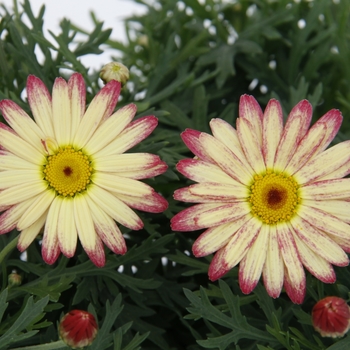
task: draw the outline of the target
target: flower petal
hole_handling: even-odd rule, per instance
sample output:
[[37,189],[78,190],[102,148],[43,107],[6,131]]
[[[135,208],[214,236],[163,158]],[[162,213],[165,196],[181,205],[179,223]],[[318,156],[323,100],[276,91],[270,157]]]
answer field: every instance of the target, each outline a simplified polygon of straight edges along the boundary
[[350,197],[350,178],[342,179],[325,180],[314,182],[309,183],[301,187],[301,197],[306,199],[322,201],[325,200],[346,199]]
[[304,220],[297,216],[296,215],[291,223],[292,226],[296,235],[312,250],[326,260],[335,265],[340,266],[346,266],[350,263],[347,255],[337,244],[324,233],[314,227]]
[[68,145],[71,141],[71,115],[69,94],[68,83],[62,78],[60,77],[55,79],[52,92],[52,103],[53,123],[56,140],[60,145]]
[[136,215],[136,213],[120,200],[107,191],[95,185],[91,185],[87,192],[88,197],[92,200],[104,211],[115,220],[120,223],[124,226],[134,230],[139,230],[143,228],[143,223],[141,219]]
[[52,115],[52,105],[51,98],[50,94],[45,85],[40,79],[32,75],[29,75],[27,81],[27,89],[28,101],[34,118],[36,123],[46,136],[52,138],[55,136],[54,133]]
[[122,255],[126,253],[127,249],[124,237],[119,229],[113,219],[102,210],[92,201],[88,199],[88,203],[92,217],[94,223],[95,229],[99,236],[111,251],[112,251],[116,254],[120,254]]
[[[326,175],[341,167],[350,160],[350,140],[339,143],[332,147],[321,153],[315,157],[294,174],[299,184],[303,184],[308,183]],[[327,166],[323,165],[327,164]]]
[[152,193],[148,195],[144,195],[139,197],[135,197],[134,195],[120,194],[116,194],[116,197],[122,201],[130,207],[135,209],[147,212],[156,213],[160,213],[164,211],[168,208],[168,202],[159,194],[152,190]]
[[223,171],[219,166],[201,160],[193,159],[184,159],[179,161],[176,167],[179,172],[190,179],[197,182],[212,182],[236,185],[240,184],[230,176]]
[[231,238],[250,218],[247,214],[238,219],[215,227],[210,228],[205,231],[197,238],[192,247],[193,254],[197,257],[201,257],[206,256],[219,250],[225,246]]
[[309,127],[311,121],[312,115],[312,107],[310,103],[306,100],[302,100],[293,108],[289,115],[279,144],[277,150],[274,163],[274,169],[278,171],[283,171],[294,153],[297,146],[306,133]]
[[44,153],[39,152],[39,151],[27,142],[13,132],[12,129],[1,123],[0,124],[0,144],[4,149],[9,151],[13,154],[31,163],[42,165],[44,160]]
[[128,178],[138,180],[154,177],[164,173],[168,168],[167,164],[165,162],[161,161],[156,165],[146,169],[141,169],[130,171],[121,171],[116,174],[119,176],[123,176],[121,177]]
[[83,148],[91,137],[99,125],[102,119],[110,115],[114,108],[117,102],[120,92],[120,83],[114,80],[112,80],[102,88],[94,98],[90,104],[88,108],[80,122],[79,126],[76,133],[74,137],[73,144],[78,148]]
[[[240,142],[247,161],[255,172],[255,173],[259,173],[265,171],[266,169],[262,153],[261,142],[259,143],[257,138],[253,132],[254,126],[247,119],[243,118],[238,118],[236,122],[237,126],[237,131]],[[261,128],[261,126],[258,127]]]
[[37,168],[36,170],[12,170],[4,171],[0,172],[0,189],[5,189],[24,184],[24,183],[29,184],[35,182],[40,181],[42,176],[39,172]]
[[294,239],[298,250],[299,256],[303,264],[307,269],[310,273],[320,280],[325,283],[334,283],[336,280],[336,276],[333,268],[331,264],[311,249],[299,239],[297,235],[294,235]]
[[283,115],[281,106],[279,102],[275,99],[271,99],[268,103],[264,112],[262,129],[263,127],[262,140],[262,151],[264,158],[266,167],[269,169],[273,168],[276,151],[282,135],[283,129]]
[[85,147],[88,151],[88,153],[92,155],[99,151],[115,139],[126,127],[132,120],[136,114],[137,108],[135,104],[130,104],[120,109],[103,122],[98,128],[87,143]]
[[0,109],[4,117],[7,122],[12,128],[21,138],[27,142],[37,150],[42,153],[45,152],[40,140],[46,138],[42,131],[37,125],[28,115],[24,110],[20,108],[17,104],[10,100],[2,100],[0,103]]
[[150,135],[157,125],[159,120],[153,116],[146,116],[148,117],[143,117],[136,120],[131,123],[119,134],[117,138],[108,145],[102,149],[94,155],[97,158],[104,157],[115,154],[119,154],[123,153],[133,147],[140,142]]
[[68,84],[68,89],[70,105],[71,117],[71,138],[74,139],[77,130],[81,120],[85,112],[86,96],[86,92],[85,83],[82,75],[78,73],[74,73],[69,79]]
[[46,221],[48,213],[48,211],[46,211],[41,217],[30,226],[25,229],[20,233],[17,245],[17,247],[21,252],[25,251],[28,247],[34,240],[40,232],[44,225]]
[[215,198],[206,196],[206,197],[194,195],[191,191],[190,188],[194,185],[187,187],[178,189],[174,191],[174,195],[173,196],[175,200],[186,202],[195,203],[222,203],[229,202],[233,201],[231,199],[225,200],[224,200],[220,197]]
[[30,226],[42,216],[47,210],[56,196],[55,191],[51,189],[49,189],[39,194],[31,204],[29,208],[24,212],[17,224],[17,230],[21,231]]
[[74,214],[74,219],[79,238],[84,249],[87,254],[93,263],[98,267],[103,267],[105,264],[105,256],[102,242],[95,230],[93,221],[90,209],[88,203],[89,199],[84,195],[76,195],[73,200]]
[[277,227],[277,234],[279,247],[282,255],[285,267],[285,278],[284,283],[287,293],[290,298],[294,303],[299,304],[304,300],[306,289],[306,281],[305,274],[302,263],[301,263],[291,229],[285,224],[279,224]]
[[9,170],[33,170],[38,169],[38,166],[35,164],[18,157],[10,152],[0,150],[0,171]]
[[238,183],[237,186],[230,185],[226,184],[214,183],[207,182],[207,183],[196,184],[189,186],[189,190],[193,195],[202,197],[208,199],[220,199],[224,201],[231,200],[247,198],[249,196],[249,192],[247,187],[242,185]]
[[239,281],[240,287],[243,293],[247,294],[251,293],[256,286],[260,278],[266,258],[269,239],[269,225],[262,225],[256,239],[250,248],[245,256],[240,263],[239,268]]
[[198,131],[191,129],[187,129],[183,132],[182,132],[180,136],[185,144],[193,154],[202,160],[211,163],[213,163],[213,159],[208,155],[206,148],[205,148],[200,140],[200,136],[202,133]]
[[77,239],[78,237],[74,213],[74,199],[72,198],[63,197],[59,213],[58,221],[57,234],[59,246],[62,252],[66,257],[71,258],[75,254],[77,243]]
[[224,248],[226,247],[224,247],[217,251],[212,260],[209,267],[208,272],[208,276],[211,281],[214,281],[220,278],[227,273],[230,269],[225,265],[224,260]]
[[174,216],[171,220],[171,226],[173,231],[191,231],[209,227],[217,226],[239,218],[251,211],[248,204],[244,202],[236,202],[234,203],[208,203],[195,205],[184,210]]
[[274,226],[270,226],[269,239],[265,264],[263,268],[263,279],[265,287],[270,297],[276,298],[279,297],[283,285],[284,273],[284,265],[281,253],[279,247],[278,242],[277,231],[277,227],[275,224]]
[[58,221],[59,217],[59,213],[62,202],[61,197],[55,197],[49,209],[47,216],[44,232],[42,244],[42,256],[44,261],[48,264],[52,264],[59,258],[60,252],[57,235]]

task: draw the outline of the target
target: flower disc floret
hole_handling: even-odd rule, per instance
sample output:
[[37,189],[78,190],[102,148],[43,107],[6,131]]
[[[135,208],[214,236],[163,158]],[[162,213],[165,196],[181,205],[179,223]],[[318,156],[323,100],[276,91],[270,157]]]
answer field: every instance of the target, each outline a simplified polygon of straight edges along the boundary
[[257,217],[263,222],[267,224],[274,224],[281,222],[289,221],[294,215],[300,202],[300,198],[298,192],[299,185],[292,176],[289,176],[283,173],[276,173],[272,171],[268,171],[264,174],[255,175],[254,180],[250,188],[251,192],[249,200],[252,214]]
[[48,156],[47,163],[44,167],[44,175],[49,184],[59,195],[65,196],[74,196],[75,194],[86,190],[87,186],[90,182],[91,175],[93,170],[89,157],[80,150],[75,150],[73,147],[69,146],[68,147],[59,149],[56,154]]

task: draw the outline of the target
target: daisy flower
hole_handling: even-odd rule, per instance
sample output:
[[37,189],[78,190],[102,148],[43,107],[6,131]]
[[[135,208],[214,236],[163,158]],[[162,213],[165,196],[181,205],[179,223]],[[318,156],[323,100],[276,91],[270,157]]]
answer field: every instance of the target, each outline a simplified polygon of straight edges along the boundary
[[113,113],[120,93],[120,83],[114,80],[105,85],[94,98],[85,111],[86,92],[83,77],[75,72],[67,82],[62,78],[57,78],[53,86],[52,97],[42,81],[34,76],[28,76],[27,89],[28,100],[34,120],[16,104],[10,100],[1,100],[0,109],[9,126],[0,123],[0,210],[5,212],[0,216],[0,235],[15,229],[21,231],[18,241],[18,250],[23,251],[32,243],[43,227],[42,255],[45,262],[52,265],[61,253],[70,258],[75,254],[78,236],[84,249],[94,264],[100,267],[106,264],[103,243],[116,254],[124,254],[127,249],[123,236],[115,221],[133,230],[141,230],[144,224],[132,208],[154,213],[161,212],[167,208],[167,201],[149,186],[137,180],[155,176],[164,172],[167,166],[158,156],[146,153],[123,153],[150,135],[158,123],[154,116],[143,117],[132,122],[136,112],[136,106],[132,104],[126,106]]
[[235,129],[222,119],[212,119],[210,125],[213,135],[189,129],[181,134],[183,141],[196,157],[182,160],[177,165],[178,172],[198,183],[175,191],[174,198],[185,202],[198,203],[180,212],[172,218],[172,230],[177,231],[191,231],[207,228],[194,243],[193,252],[196,257],[202,257],[216,252],[209,267],[209,278],[213,281],[219,279],[239,263],[239,281],[242,292],[248,294],[254,289],[262,273],[264,283],[269,295],[275,298],[279,296],[283,286],[293,303],[302,303],[305,295],[305,272],[303,266],[317,278],[326,283],[334,283],[336,278],[332,265],[347,266],[349,262],[346,252],[350,252],[350,179],[343,177],[350,173],[350,140],[340,143],[326,150],[340,128],[342,117],[338,110],[330,110],[310,128],[312,105],[304,99],[292,109],[284,127],[281,105],[276,99],[270,100],[264,113],[253,96],[243,95],[240,100],[239,113]]

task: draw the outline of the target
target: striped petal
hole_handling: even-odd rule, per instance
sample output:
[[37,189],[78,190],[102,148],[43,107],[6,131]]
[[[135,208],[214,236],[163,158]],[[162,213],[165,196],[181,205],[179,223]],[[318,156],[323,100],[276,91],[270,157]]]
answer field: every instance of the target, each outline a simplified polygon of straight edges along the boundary
[[239,281],[240,287],[243,293],[247,294],[251,293],[256,286],[260,278],[266,258],[269,239],[269,225],[263,225],[260,230],[258,234],[256,239],[245,256],[240,263],[239,270]]
[[68,84],[63,78],[60,77],[55,79],[52,92],[52,103],[53,123],[56,140],[60,145],[67,145],[72,141],[71,136],[71,113]]
[[307,100],[303,100],[296,105],[292,110],[289,115],[279,144],[277,150],[274,163],[274,169],[278,171],[283,171],[294,153],[297,146],[306,133],[309,127],[311,121],[312,113],[312,106]]
[[211,183],[207,182],[207,183],[196,184],[189,186],[189,191],[194,195],[202,197],[204,199],[220,199],[224,201],[231,200],[247,198],[249,196],[249,192],[247,187],[237,183],[237,186],[230,185],[217,183]]
[[89,257],[92,262],[98,267],[103,267],[105,264],[105,256],[102,242],[100,238],[95,231],[94,224],[91,213],[88,203],[89,199],[87,199],[85,195],[76,195],[73,201],[74,215],[74,219],[79,238],[82,245],[85,251]]
[[120,83],[114,80],[112,80],[102,88],[94,98],[90,104],[82,119],[81,120],[76,133],[74,137],[73,144],[78,148],[83,148],[96,130],[100,123],[103,118],[109,116],[112,112],[117,102],[120,92]]
[[325,200],[346,199],[350,197],[350,178],[342,179],[325,180],[314,182],[309,183],[301,187],[301,194],[302,198],[321,201]]
[[95,185],[91,185],[87,194],[90,199],[110,216],[115,220],[120,223],[124,226],[134,230],[139,230],[143,228],[143,224],[142,220],[138,217],[134,211],[130,209],[127,205],[107,191]]
[[225,275],[230,269],[226,265],[224,261],[224,251],[225,247],[224,247],[217,251],[212,260],[209,266],[208,272],[208,276],[211,281],[215,281]]
[[59,213],[57,232],[58,241],[60,249],[65,256],[69,258],[74,256],[76,250],[77,242],[78,235],[75,221],[74,208],[74,198],[62,198],[62,202]]
[[299,304],[303,302],[305,296],[306,288],[306,282],[305,273],[301,262],[298,253],[291,229],[285,224],[281,224],[277,226],[277,234],[279,247],[282,255],[285,267],[285,279],[284,284],[287,293],[290,298],[294,303]]
[[130,104],[120,109],[103,122],[104,123],[97,129],[88,142],[85,147],[89,154],[93,155],[94,154],[102,149],[116,138],[126,127],[132,120],[136,114],[137,108],[135,104]]
[[275,99],[271,99],[268,103],[264,112],[263,120],[262,147],[262,152],[264,157],[266,168],[273,169],[274,161],[278,145],[280,141],[282,135],[283,129],[283,115],[281,106],[279,102]]
[[197,257],[201,257],[206,256],[219,250],[224,247],[235,233],[248,221],[250,217],[246,215],[234,221],[230,222],[214,227],[210,228],[205,231],[197,238],[192,247],[193,254]]
[[138,180],[142,179],[151,178],[159,175],[165,173],[168,168],[167,164],[165,162],[161,161],[156,165],[146,169],[141,169],[130,171],[121,171],[116,174],[120,176],[127,178]]
[[209,163],[213,163],[213,159],[208,154],[206,149],[203,145],[200,139],[201,132],[191,129],[187,129],[180,135],[183,141],[188,148],[194,155],[200,159]]
[[97,233],[110,250],[116,254],[120,254],[122,255],[126,253],[127,249],[124,237],[119,229],[113,219],[97,206],[93,201],[89,200],[88,203],[94,224],[95,229]]
[[28,101],[35,121],[39,127],[47,137],[54,138],[54,134],[52,112],[52,105],[51,98],[50,94],[45,85],[40,79],[32,75],[29,75],[27,81],[27,89]]
[[216,198],[212,197],[206,197],[195,195],[191,192],[191,187],[195,185],[193,185],[188,187],[182,188],[179,189],[174,191],[174,195],[173,196],[175,200],[191,203],[222,203],[229,202],[233,201],[231,199],[225,200],[223,200],[221,196]]
[[116,197],[122,201],[130,207],[135,209],[147,212],[156,213],[160,213],[164,211],[168,208],[168,202],[159,194],[152,190],[152,193],[148,195],[144,195],[139,197],[135,197],[134,195],[122,194],[116,194]]
[[195,205],[182,211],[174,216],[171,220],[171,226],[174,231],[191,231],[209,227],[217,226],[239,218],[250,212],[250,209],[247,203],[243,202],[238,202],[234,203],[208,203]]
[[97,158],[101,158],[112,155],[117,154],[121,154],[133,147],[140,142],[150,135],[156,127],[158,123],[158,119],[153,116],[149,116],[140,118],[135,121],[131,123],[119,134],[117,138],[108,145],[94,155]]

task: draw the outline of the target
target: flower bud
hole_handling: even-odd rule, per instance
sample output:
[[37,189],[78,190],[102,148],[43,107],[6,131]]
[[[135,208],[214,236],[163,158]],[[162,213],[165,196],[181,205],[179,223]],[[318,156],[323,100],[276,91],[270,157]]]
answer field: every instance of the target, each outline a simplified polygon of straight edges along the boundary
[[332,297],[327,297],[321,300],[315,304],[312,310],[312,320],[315,330],[319,332],[323,337],[340,337],[344,335],[348,330],[350,326],[350,309],[345,300],[339,297],[331,296]]
[[59,334],[61,339],[69,346],[74,349],[81,348],[90,345],[93,341],[96,336],[98,331],[98,327],[96,321],[94,317],[91,313],[85,311],[79,310],[72,310],[63,317],[59,325]]
[[8,275],[8,286],[10,287],[17,286],[21,285],[22,280],[22,276],[18,274],[16,270],[12,270],[11,274]]
[[106,85],[110,80],[115,80],[121,83],[122,86],[128,81],[129,77],[129,72],[128,68],[124,65],[120,63],[116,62],[112,62],[107,64],[101,69],[100,73],[100,77]]

